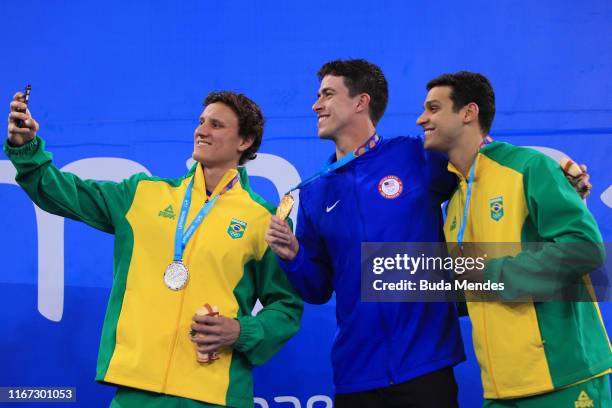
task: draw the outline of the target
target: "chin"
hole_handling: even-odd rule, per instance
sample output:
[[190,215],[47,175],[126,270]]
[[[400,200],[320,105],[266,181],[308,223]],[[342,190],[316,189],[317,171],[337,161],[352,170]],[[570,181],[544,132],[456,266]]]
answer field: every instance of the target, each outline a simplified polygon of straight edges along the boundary
[[192,159],[200,163],[201,163],[204,161],[204,157],[203,157],[202,153],[194,150],[192,154]]
[[319,138],[325,140],[333,140],[334,138],[332,134],[323,130],[319,130],[318,133]]
[[440,152],[442,151],[441,146],[438,145],[434,142],[426,138],[424,142],[424,149],[433,151]]

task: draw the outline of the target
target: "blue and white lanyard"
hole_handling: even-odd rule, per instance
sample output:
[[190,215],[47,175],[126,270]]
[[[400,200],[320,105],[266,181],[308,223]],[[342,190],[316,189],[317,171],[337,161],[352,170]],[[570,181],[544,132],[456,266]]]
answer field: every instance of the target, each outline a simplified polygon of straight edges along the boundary
[[486,136],[481,143],[479,147],[479,151],[476,156],[475,160],[470,169],[469,175],[467,181],[467,189],[466,198],[464,206],[463,216],[457,235],[457,241],[459,245],[460,250],[464,249],[463,248],[463,240],[469,212],[469,208],[473,185],[474,181],[475,171],[478,159],[478,155],[483,147],[494,141],[490,136]]
[[302,188],[310,184],[320,177],[326,174],[334,171],[346,165],[358,157],[371,150],[379,144],[382,139],[377,133],[374,133],[365,143],[350,153],[338,160],[330,164],[323,166],[319,172],[300,183],[296,186],[287,191],[286,195],[294,191]]
[[225,187],[224,189],[211,200],[206,202],[204,206],[200,210],[195,218],[184,233],[183,233],[192,197],[192,192],[195,175],[191,180],[186,190],[178,221],[175,234],[174,249],[174,261],[182,261],[182,257],[184,249],[190,239],[203,220],[209,212],[211,208],[220,196],[231,189],[238,181],[239,177],[237,174]]

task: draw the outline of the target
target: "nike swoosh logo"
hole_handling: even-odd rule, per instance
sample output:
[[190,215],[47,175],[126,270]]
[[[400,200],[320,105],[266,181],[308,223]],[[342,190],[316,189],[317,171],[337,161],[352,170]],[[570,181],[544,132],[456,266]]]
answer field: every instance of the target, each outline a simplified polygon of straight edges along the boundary
[[332,206],[327,206],[326,208],[326,212],[328,213],[334,209],[339,202],[341,200],[337,200]]

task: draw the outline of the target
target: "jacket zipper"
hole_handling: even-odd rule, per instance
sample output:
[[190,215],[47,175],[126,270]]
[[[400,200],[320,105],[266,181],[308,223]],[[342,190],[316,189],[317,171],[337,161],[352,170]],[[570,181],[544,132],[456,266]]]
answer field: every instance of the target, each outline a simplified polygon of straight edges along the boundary
[[[390,365],[389,352],[392,348],[391,339],[388,326],[381,306],[383,303],[377,301],[377,307],[379,314],[381,325],[384,335],[386,348],[385,353],[385,368],[390,386],[394,384],[394,377]],[[357,191],[357,163],[355,162],[351,170],[353,178],[353,194],[361,227],[361,238],[367,241],[368,239],[366,228],[358,192]]]
[[179,329],[180,327],[180,318],[183,306],[185,295],[185,291],[183,288],[181,295],[181,299],[177,314],[176,325],[175,331],[171,342],[172,346],[169,354],[162,386],[162,393],[165,393],[166,391],[171,363],[177,346]]

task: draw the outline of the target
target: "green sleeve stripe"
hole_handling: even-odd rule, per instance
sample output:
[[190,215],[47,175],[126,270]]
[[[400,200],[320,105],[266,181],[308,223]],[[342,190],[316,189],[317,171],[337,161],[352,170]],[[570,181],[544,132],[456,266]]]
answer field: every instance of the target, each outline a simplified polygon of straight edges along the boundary
[[[234,294],[239,306],[237,319],[241,322],[241,328],[246,328],[235,345],[230,368],[229,386],[227,396],[228,404],[235,398],[243,399],[248,398],[252,399],[252,379],[251,370],[253,366],[263,364],[279,351],[282,347],[298,330],[303,308],[303,303],[290,284],[284,273],[280,268],[272,251],[268,248],[260,261],[252,260],[245,265],[243,276],[234,289]],[[255,316],[250,315],[258,297],[264,308]]]
[[[229,385],[226,398],[228,404],[236,400],[237,395],[241,397],[252,395],[253,386],[252,375],[252,366],[244,353],[234,350],[232,354],[232,359],[229,372]],[[255,287],[255,279],[256,261],[251,259],[244,267],[244,272],[242,277],[234,290],[234,294],[239,307],[238,312],[238,317],[249,316],[256,301]]]
[[96,380],[103,381],[106,375],[116,344],[116,332],[126,288],[128,271],[130,266],[133,251],[134,237],[133,231],[127,220],[124,220],[121,230],[122,239],[115,239],[114,258],[115,268],[113,278],[113,282],[105,316],[101,337],[97,365]]

